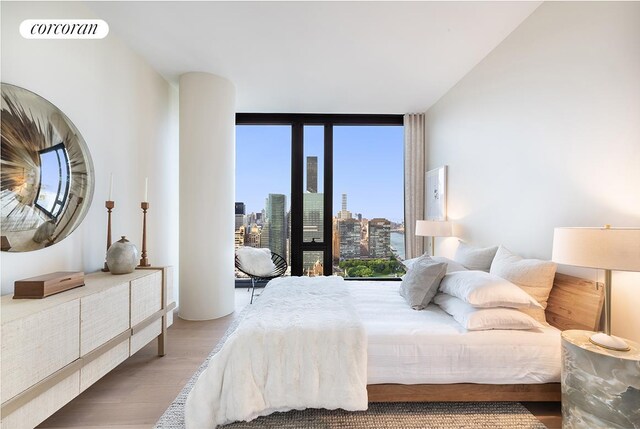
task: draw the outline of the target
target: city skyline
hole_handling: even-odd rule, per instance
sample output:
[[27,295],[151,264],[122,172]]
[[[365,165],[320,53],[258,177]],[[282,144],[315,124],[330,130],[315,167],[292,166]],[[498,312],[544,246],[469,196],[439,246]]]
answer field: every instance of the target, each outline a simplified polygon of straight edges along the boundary
[[[365,219],[358,213],[353,214],[348,209],[348,196],[343,193],[341,208],[337,215],[332,217],[333,222],[332,233],[334,270],[341,261],[352,259],[373,259],[395,257],[404,260],[404,224],[396,224],[385,218]],[[264,216],[260,216],[256,213],[239,214],[246,205],[242,202],[236,202],[236,247],[246,245],[257,247],[268,247],[289,261],[290,235],[291,222],[290,213],[285,212],[286,196],[282,194],[270,194],[265,202],[267,208],[263,210]],[[305,193],[303,204],[303,241],[323,240],[324,225],[322,211],[323,193]],[[317,259],[323,256],[313,256],[318,252],[304,252],[303,265],[308,269],[318,263]],[[313,184],[312,174],[306,179]],[[273,201],[278,201],[275,209]]]
[[[396,276],[403,271],[398,261],[404,260],[404,231],[396,232],[392,231],[392,222],[384,218],[366,219],[357,214],[355,218],[348,209],[347,195],[343,193],[341,210],[338,215],[332,217],[331,240],[333,244],[331,251],[332,268],[331,272],[336,275],[361,277],[384,276]],[[244,215],[244,202],[236,202],[236,218],[235,247],[247,246],[266,248],[283,257],[290,264],[291,257],[290,252],[290,214],[284,211],[286,198],[285,194],[270,194],[265,202],[267,207],[264,215],[259,219],[255,213]],[[312,193],[304,194],[303,225],[303,241],[323,240],[322,193]],[[323,275],[324,271],[323,251],[306,251],[302,254],[303,272],[310,276]]]
[[[333,217],[340,210],[342,194],[349,194],[351,211],[369,219],[382,217],[401,224],[404,220],[404,193],[396,191],[403,188],[403,128],[399,126],[335,126],[334,130],[333,203]],[[284,211],[289,211],[291,179],[291,132],[289,126],[252,126],[237,126],[236,183],[236,201],[245,203],[246,213],[260,213],[264,208],[264,202],[270,193],[286,195],[288,201]],[[308,125],[305,129],[304,178],[313,177],[315,183],[308,184],[302,189],[313,189],[318,193],[323,193],[324,168],[323,139],[323,127]],[[312,170],[308,175],[308,166]]]

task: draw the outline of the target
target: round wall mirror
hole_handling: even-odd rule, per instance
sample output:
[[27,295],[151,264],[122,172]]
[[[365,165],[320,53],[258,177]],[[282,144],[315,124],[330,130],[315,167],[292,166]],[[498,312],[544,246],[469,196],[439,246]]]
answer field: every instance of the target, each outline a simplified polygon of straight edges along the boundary
[[22,88],[1,83],[1,113],[0,226],[3,251],[18,252],[37,250],[55,244],[71,234],[82,221],[90,206],[94,188],[93,164],[86,144],[79,131],[62,111],[39,95]]

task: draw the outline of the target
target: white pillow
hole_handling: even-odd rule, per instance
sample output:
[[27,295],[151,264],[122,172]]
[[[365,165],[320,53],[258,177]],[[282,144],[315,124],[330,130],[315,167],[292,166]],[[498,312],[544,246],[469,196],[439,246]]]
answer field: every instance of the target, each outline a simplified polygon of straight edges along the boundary
[[420,256],[415,258],[408,259],[401,261],[401,263],[407,270],[411,268],[412,268],[413,264],[420,259],[423,255]]
[[541,306],[544,310],[547,306],[547,301],[553,284],[557,266],[554,262],[535,259],[524,259],[508,250],[504,246],[500,246],[491,266],[490,273],[507,280],[517,285],[535,299]]
[[494,257],[498,248],[497,246],[484,248],[477,248],[469,245],[459,240],[459,245],[454,256],[454,260],[470,270],[474,270],[489,271]]
[[[465,267],[459,263],[450,259],[444,257],[434,256],[429,257],[434,261],[448,264],[447,265],[447,274],[451,272],[462,271],[468,271]],[[420,257],[409,259],[400,262],[404,265],[407,270],[412,268],[413,264],[422,257],[427,255],[426,253]]]
[[452,273],[450,272],[467,271],[469,270],[461,264],[453,260],[443,257],[435,256],[430,257],[435,261],[438,262],[442,262],[447,263],[447,274]]
[[240,262],[243,268],[246,272],[256,276],[266,276],[272,273],[276,268],[271,258],[271,249],[265,248],[241,247],[236,250],[236,255]]
[[468,330],[489,330],[493,329],[510,330],[526,330],[544,327],[531,317],[516,309],[506,308],[486,308],[478,309],[463,301],[458,298],[445,294],[439,294],[434,297],[434,302],[455,319],[460,324]]
[[401,285],[399,289],[400,294],[414,310],[422,310],[429,304],[438,291],[438,287],[442,279],[446,273],[446,264],[433,261],[429,256],[424,255],[416,259],[407,273],[403,276]]
[[523,308],[540,308],[540,304],[520,288],[514,284],[497,276],[481,271],[463,271],[446,274],[440,285],[440,291],[447,294],[458,298],[475,307],[483,308],[500,307]]

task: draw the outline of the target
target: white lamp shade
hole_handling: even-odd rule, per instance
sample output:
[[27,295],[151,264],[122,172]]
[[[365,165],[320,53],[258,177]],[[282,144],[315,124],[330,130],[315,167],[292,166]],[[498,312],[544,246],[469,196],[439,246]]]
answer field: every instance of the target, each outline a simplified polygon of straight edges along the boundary
[[438,221],[418,220],[416,223],[416,236],[446,237],[452,236],[452,226],[451,222],[447,221]]
[[554,233],[552,257],[553,261],[562,264],[585,267],[621,271],[640,271],[640,228],[606,228],[555,228]]

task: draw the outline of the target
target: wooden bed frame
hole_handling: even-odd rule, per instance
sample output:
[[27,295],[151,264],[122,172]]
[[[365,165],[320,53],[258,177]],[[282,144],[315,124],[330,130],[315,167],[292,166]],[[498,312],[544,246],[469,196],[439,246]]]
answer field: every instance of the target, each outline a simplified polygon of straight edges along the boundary
[[[369,402],[424,402],[507,401],[511,402],[530,401],[560,401],[561,397],[560,383],[495,385],[487,384],[457,383],[459,384],[418,384],[414,385],[392,384],[375,384],[367,386]],[[545,312],[547,321],[551,325],[561,330],[575,329],[598,330],[604,296],[603,284],[559,273],[556,274]]]

